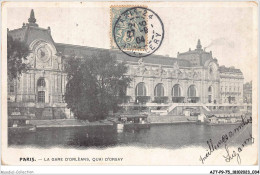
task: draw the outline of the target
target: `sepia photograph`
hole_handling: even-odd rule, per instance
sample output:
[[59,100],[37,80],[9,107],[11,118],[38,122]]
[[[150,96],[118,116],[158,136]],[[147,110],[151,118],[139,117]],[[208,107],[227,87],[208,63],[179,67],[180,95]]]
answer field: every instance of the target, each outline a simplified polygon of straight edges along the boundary
[[2,137],[2,164],[7,165],[214,165],[258,165],[258,33],[258,2],[82,2],[4,2],[2,6],[2,99],[1,103]]

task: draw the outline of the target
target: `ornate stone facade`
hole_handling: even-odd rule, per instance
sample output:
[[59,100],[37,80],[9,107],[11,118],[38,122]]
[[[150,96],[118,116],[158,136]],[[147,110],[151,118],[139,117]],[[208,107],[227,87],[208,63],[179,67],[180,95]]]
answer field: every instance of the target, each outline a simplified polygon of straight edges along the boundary
[[62,66],[62,61],[61,57],[57,55],[56,47],[51,35],[50,28],[46,29],[41,28],[36,25],[33,10],[27,24],[23,24],[22,28],[8,31],[8,35],[9,35],[16,39],[26,42],[32,52],[30,54],[27,61],[31,66],[30,70],[22,74],[20,78],[12,82],[9,82],[9,98],[8,96],[9,103],[8,105],[10,114],[18,110],[22,115],[26,115],[30,114],[38,118],[42,119],[65,118],[70,116],[70,111],[66,109],[66,105],[63,100],[63,96],[65,92],[66,79],[66,75],[63,71]]
[[219,66],[217,59],[212,57],[212,52],[207,52],[203,50],[199,39],[195,50],[190,50],[183,53],[178,53],[177,58],[174,58],[166,56],[154,55],[142,58],[131,57],[117,50],[112,50],[56,43],[52,39],[50,27],[46,29],[40,28],[36,22],[33,10],[27,24],[23,24],[21,28],[8,31],[8,35],[12,36],[14,39],[18,39],[26,42],[32,51],[29,57],[28,61],[31,65],[31,69],[26,73],[22,74],[19,80],[13,82],[9,82],[9,101],[10,113],[18,109],[23,112],[24,115],[29,113],[38,118],[44,119],[49,118],[67,118],[71,117],[70,111],[66,109],[66,105],[63,100],[66,84],[66,75],[63,69],[64,58],[59,55],[74,55],[82,57],[100,52],[108,52],[119,61],[125,61],[129,67],[127,74],[133,79],[130,85],[127,89],[127,95],[130,99],[129,103],[133,102],[178,103],[202,103],[206,104],[211,103],[243,103],[243,73],[238,69]]

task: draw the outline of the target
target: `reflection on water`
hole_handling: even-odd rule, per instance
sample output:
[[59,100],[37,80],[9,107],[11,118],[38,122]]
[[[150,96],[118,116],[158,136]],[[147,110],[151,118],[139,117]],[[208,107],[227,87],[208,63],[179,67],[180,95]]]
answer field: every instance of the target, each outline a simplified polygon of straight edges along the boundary
[[[8,135],[8,140],[9,146],[27,145],[41,147],[63,146],[68,147],[78,147],[82,148],[87,147],[103,147],[121,145],[130,145],[152,147],[159,147],[176,148],[188,146],[200,146],[207,147],[206,140],[212,139],[214,144],[215,143],[220,140],[223,134],[228,134],[228,132],[233,130],[239,125],[220,125],[213,126],[190,124],[152,125],[150,129],[129,130],[118,134],[112,126],[96,126],[88,127],[66,128],[59,128],[39,129],[34,133],[17,133]],[[235,136],[228,140],[228,144],[236,145],[240,144],[248,137],[252,130],[252,125],[248,124],[241,129]]]

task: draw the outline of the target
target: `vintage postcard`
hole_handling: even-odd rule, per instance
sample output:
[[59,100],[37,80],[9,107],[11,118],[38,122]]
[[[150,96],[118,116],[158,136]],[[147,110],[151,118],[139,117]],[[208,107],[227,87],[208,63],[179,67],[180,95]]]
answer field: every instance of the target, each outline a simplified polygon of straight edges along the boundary
[[242,165],[258,165],[258,40],[258,2],[252,2],[3,2],[2,7],[2,57],[1,61],[2,89],[1,112],[2,128],[2,155],[1,160],[3,165],[201,165]]

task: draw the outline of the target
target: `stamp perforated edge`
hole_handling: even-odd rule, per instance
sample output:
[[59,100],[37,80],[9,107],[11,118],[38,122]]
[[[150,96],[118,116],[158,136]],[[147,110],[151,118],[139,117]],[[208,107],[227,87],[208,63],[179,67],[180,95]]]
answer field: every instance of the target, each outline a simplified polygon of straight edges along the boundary
[[[149,7],[145,5],[110,5],[110,29],[109,33],[110,39],[110,49],[116,49],[114,48],[113,47],[113,40],[114,42],[112,23],[112,8],[115,7],[120,7],[133,8],[137,7],[136,8],[140,7],[147,8]],[[133,51],[145,51],[145,49],[128,48],[124,50]],[[148,34],[144,36],[147,38],[145,38],[146,46],[147,48],[148,46]],[[146,21],[148,21],[148,16],[146,16]]]

